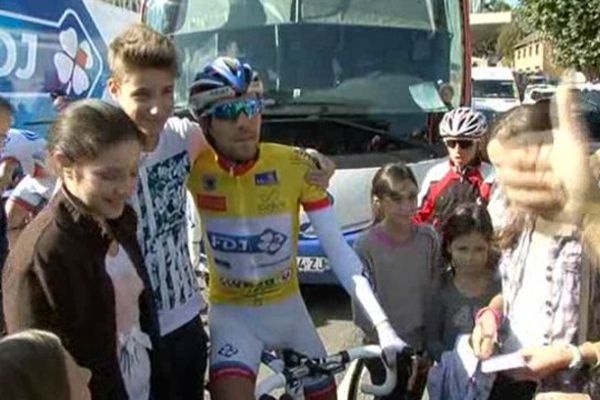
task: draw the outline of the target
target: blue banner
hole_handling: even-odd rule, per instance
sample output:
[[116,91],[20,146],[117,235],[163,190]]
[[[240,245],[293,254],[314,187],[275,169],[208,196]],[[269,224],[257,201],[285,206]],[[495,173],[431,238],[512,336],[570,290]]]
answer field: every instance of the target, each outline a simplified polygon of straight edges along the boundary
[[56,91],[61,91],[71,98],[102,97],[108,72],[106,61],[106,45],[102,40],[84,4],[80,2],[38,2],[34,7],[31,1],[23,1],[16,5],[9,1],[7,5],[4,1],[0,9],[0,95],[9,98],[17,110],[15,126],[44,132],[47,124],[55,115],[49,94]]

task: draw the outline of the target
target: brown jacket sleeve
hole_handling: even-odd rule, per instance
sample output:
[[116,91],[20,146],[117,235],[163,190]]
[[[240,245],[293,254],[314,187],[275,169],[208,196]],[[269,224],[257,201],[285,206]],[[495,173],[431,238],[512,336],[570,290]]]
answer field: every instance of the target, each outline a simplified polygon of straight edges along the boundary
[[3,299],[3,308],[5,312],[5,320],[8,333],[12,333],[26,329],[33,328],[37,328],[44,329],[58,333],[59,328],[53,319],[53,312],[44,292],[43,285],[33,271],[33,262],[32,264],[22,268],[12,265],[10,258],[4,270],[2,282],[4,296]]
[[9,333],[30,328],[48,330],[58,335],[66,348],[78,363],[92,370],[92,378],[89,386],[94,400],[127,399],[117,356],[116,333],[114,307],[114,297],[108,274],[93,260],[93,256],[88,250],[86,259],[85,244],[50,227],[49,232],[44,232],[32,243],[19,242],[8,260],[3,281],[6,324]]

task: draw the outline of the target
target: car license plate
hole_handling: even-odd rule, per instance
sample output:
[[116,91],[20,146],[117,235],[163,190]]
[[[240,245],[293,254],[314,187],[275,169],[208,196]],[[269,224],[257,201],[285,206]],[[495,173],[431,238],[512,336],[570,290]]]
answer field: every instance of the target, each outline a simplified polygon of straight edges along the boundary
[[298,267],[300,272],[323,272],[329,269],[327,259],[322,257],[298,257]]

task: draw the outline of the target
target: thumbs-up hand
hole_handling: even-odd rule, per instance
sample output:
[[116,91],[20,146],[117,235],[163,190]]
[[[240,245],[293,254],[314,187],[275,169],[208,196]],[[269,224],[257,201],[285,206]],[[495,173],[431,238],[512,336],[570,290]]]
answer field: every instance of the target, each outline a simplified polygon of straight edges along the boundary
[[553,130],[553,146],[550,159],[552,170],[560,184],[564,193],[564,205],[561,213],[554,219],[572,222],[578,222],[583,214],[586,203],[597,191],[597,184],[594,184],[590,162],[587,134],[576,109],[578,105],[574,91],[565,86],[560,86],[556,95],[558,124]]
[[517,132],[510,135],[499,134],[490,141],[488,151],[491,159],[496,168],[499,181],[511,205],[530,213],[556,221],[576,223],[580,221],[584,211],[586,202],[597,196],[597,187],[594,183],[589,162],[587,135],[576,111],[577,103],[573,90],[566,86],[560,86],[556,95],[556,106],[553,118],[552,131]]

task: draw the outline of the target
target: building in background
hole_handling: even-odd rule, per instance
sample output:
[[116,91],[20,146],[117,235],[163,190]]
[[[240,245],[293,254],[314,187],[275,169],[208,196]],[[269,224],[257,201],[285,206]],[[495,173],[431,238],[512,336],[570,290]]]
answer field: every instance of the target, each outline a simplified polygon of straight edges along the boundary
[[560,71],[553,62],[552,48],[549,42],[544,39],[540,33],[532,33],[516,44],[514,54],[514,68],[517,72],[528,75],[543,75],[551,77],[557,77],[560,73]]

